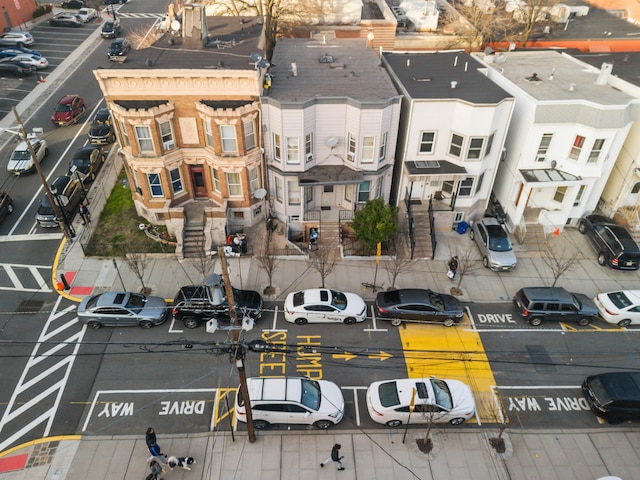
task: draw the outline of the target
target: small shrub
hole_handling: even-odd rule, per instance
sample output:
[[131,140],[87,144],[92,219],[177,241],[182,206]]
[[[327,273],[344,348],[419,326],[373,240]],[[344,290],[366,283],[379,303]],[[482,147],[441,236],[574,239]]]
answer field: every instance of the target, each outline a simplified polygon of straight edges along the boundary
[[32,18],[35,19],[51,12],[53,8],[53,5],[49,4],[50,5],[38,5],[38,7],[34,10],[32,14]]

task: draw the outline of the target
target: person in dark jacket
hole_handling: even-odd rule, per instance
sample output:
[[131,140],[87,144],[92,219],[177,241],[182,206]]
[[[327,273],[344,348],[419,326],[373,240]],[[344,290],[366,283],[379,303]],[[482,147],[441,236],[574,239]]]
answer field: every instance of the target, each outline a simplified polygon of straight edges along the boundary
[[153,427],[148,427],[147,431],[146,432],[146,444],[149,448],[152,445],[157,443],[157,441],[155,431]]
[[332,462],[336,462],[338,465],[338,470],[345,470],[345,469],[341,461],[345,456],[340,456],[340,451],[341,445],[336,443],[333,447],[331,453],[330,457],[328,458],[320,464],[323,469],[326,463]]

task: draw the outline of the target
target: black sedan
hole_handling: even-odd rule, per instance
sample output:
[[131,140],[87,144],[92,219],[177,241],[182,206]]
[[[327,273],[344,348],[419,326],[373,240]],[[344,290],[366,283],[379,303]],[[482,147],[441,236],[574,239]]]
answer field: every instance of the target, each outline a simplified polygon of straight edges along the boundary
[[105,154],[101,146],[97,145],[91,145],[80,148],[75,152],[69,165],[68,176],[72,177],[76,176],[85,183],[95,180],[96,176],[103,164],[105,159]]
[[121,27],[120,22],[117,18],[115,21],[108,21],[104,23],[101,30],[101,34],[103,38],[112,39],[116,38],[121,32]]
[[378,293],[375,302],[376,317],[391,321],[392,325],[397,326],[404,321],[433,322],[442,323],[446,326],[451,326],[460,322],[464,315],[464,310],[458,299],[451,295],[438,293],[428,289],[400,289],[396,290]]
[[640,419],[640,373],[635,371],[627,372],[615,371],[617,372],[604,373],[587,377],[583,382],[582,391],[591,409],[597,416],[606,420],[611,424],[616,424],[627,420]]
[[111,120],[111,116],[109,110],[106,108],[101,108],[96,114],[89,129],[89,139],[91,144],[106,144],[115,142],[115,134]]
[[601,215],[586,215],[580,220],[579,227],[580,233],[585,234],[590,243],[597,255],[597,260],[600,265],[607,266],[613,269],[622,270],[637,270],[640,266],[640,249],[628,231],[622,226],[617,224],[611,219]]
[[110,60],[114,60],[120,57],[124,57],[129,51],[131,47],[129,42],[123,38],[116,38],[111,44],[108,50],[108,56]]
[[60,5],[61,8],[70,9],[79,9],[85,7],[85,1],[83,0],[67,0]]

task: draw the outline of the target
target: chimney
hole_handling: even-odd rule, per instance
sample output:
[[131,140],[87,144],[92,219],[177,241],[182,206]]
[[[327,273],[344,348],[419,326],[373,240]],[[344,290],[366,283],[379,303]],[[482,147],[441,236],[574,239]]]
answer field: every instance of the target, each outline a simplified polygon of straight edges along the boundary
[[208,34],[206,20],[205,8],[203,4],[196,3],[198,4],[188,4],[184,5],[182,32],[182,36],[186,40],[188,44],[200,46],[200,47],[204,46]]
[[602,63],[600,71],[596,81],[596,85],[606,85],[609,77],[612,71],[613,65],[614,64],[605,62],[603,63]]
[[294,61],[290,64],[292,75],[293,77],[297,77],[298,72],[297,69],[297,65],[295,61]]
[[458,82],[456,81],[451,81],[450,84],[451,85],[451,89],[455,89],[457,85]]

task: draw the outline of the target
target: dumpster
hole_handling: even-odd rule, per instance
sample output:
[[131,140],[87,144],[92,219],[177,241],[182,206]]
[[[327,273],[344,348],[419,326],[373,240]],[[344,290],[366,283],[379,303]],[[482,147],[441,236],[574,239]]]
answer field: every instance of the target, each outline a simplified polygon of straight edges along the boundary
[[458,222],[456,230],[458,234],[465,234],[467,231],[469,227],[469,225],[467,222],[463,221],[459,222]]

